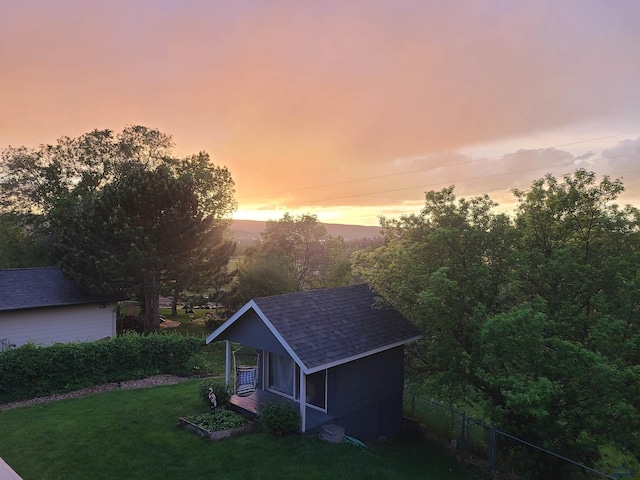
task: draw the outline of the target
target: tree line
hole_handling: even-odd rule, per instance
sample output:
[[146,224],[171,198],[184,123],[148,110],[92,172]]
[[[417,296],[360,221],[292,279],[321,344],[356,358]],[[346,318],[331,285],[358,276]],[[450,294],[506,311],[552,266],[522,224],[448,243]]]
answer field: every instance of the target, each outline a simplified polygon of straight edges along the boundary
[[426,193],[422,211],[395,219],[381,219],[382,240],[357,243],[331,237],[314,215],[290,216],[268,222],[259,241],[244,250],[233,270],[227,265],[236,248],[228,227],[236,205],[231,175],[225,167],[215,166],[204,151],[181,159],[173,156],[171,137],[151,128],[132,126],[118,133],[97,130],[76,138],[62,138],[54,145],[3,149],[0,159],[0,264],[1,268],[58,264],[87,290],[132,292],[143,304],[147,329],[158,328],[158,295],[210,289],[225,292],[228,304],[236,307],[255,297],[366,281],[423,331],[422,340],[408,347],[408,380],[442,399],[473,406],[508,432],[546,448],[591,464],[600,456],[602,445],[614,445],[620,452],[640,452],[640,222],[640,213],[636,207],[616,205],[623,183],[582,169],[559,178],[549,175],[534,182],[529,189],[514,192],[519,203],[512,215],[499,212],[490,197],[457,198],[452,187]]
[[600,457],[603,445],[615,445],[619,451],[636,454],[640,449],[640,212],[635,207],[620,207],[614,202],[623,189],[622,182],[605,177],[598,182],[594,173],[581,169],[557,179],[552,174],[534,182],[528,191],[515,191],[519,203],[513,217],[495,211],[497,206],[487,195],[468,200],[455,198],[453,187],[426,193],[425,205],[420,213],[382,222],[386,244],[373,251],[355,252],[354,270],[424,331],[422,341],[410,347],[411,379],[454,403],[473,405],[504,430],[543,447],[591,464]]

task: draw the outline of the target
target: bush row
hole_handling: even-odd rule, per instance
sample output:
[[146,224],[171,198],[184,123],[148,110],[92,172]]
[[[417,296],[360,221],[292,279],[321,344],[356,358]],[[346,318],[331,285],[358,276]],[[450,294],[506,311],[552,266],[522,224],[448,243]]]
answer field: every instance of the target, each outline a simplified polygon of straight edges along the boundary
[[204,345],[203,338],[187,337],[176,334],[155,334],[147,335],[127,334],[107,341],[61,344],[45,347],[27,345],[0,353],[0,403],[61,393],[104,383],[136,379],[157,374],[182,374],[187,372],[187,365],[193,354],[198,352]]

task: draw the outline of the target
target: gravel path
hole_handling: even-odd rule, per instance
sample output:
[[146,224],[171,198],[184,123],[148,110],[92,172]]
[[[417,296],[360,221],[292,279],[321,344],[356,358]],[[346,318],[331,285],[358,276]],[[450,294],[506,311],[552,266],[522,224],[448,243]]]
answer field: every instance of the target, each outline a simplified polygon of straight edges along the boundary
[[43,397],[1,404],[0,405],[0,410],[5,410],[13,408],[17,408],[45,403],[57,400],[82,397],[116,389],[127,389],[146,388],[158,386],[175,384],[185,380],[186,378],[170,375],[156,375],[145,379],[108,383],[70,392]]

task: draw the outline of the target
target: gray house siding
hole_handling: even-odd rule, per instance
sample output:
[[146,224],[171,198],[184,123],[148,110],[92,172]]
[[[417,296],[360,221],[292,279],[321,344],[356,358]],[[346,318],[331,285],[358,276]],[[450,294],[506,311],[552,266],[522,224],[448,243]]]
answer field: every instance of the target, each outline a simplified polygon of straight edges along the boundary
[[347,435],[365,438],[375,438],[382,435],[388,436],[395,435],[400,429],[402,422],[402,395],[404,383],[403,373],[404,357],[404,348],[400,346],[353,362],[347,363],[331,369],[328,374],[328,413],[336,418],[336,423],[345,428]]
[[256,312],[250,309],[241,317],[241,321],[233,323],[225,332],[225,338],[234,342],[249,346],[255,349],[263,350],[282,355],[288,355],[287,351],[260,318]]

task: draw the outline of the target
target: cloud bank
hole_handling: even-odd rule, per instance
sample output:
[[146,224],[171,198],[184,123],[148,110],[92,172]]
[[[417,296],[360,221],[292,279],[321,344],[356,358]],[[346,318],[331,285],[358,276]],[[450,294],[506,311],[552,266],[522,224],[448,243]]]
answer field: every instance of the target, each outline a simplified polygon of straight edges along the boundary
[[[61,135],[75,136],[95,128],[121,129],[126,124],[144,124],[171,133],[182,155],[205,149],[233,172],[241,209],[347,208],[398,209],[421,202],[421,188],[457,183],[462,193],[507,188],[546,174],[535,169],[572,168],[582,162],[572,151],[551,148],[554,144],[522,145],[485,160],[459,150],[530,137],[589,123],[606,132],[621,133],[620,125],[638,131],[640,61],[636,61],[640,37],[635,20],[640,17],[640,4],[633,1],[513,1],[509,0],[433,2],[412,1],[308,1],[230,2],[181,1],[100,2],[73,0],[58,2],[7,0],[0,18],[0,146],[54,142]],[[615,161],[615,139],[608,150],[595,153],[590,163],[606,173],[612,168],[631,169],[638,156]]]

